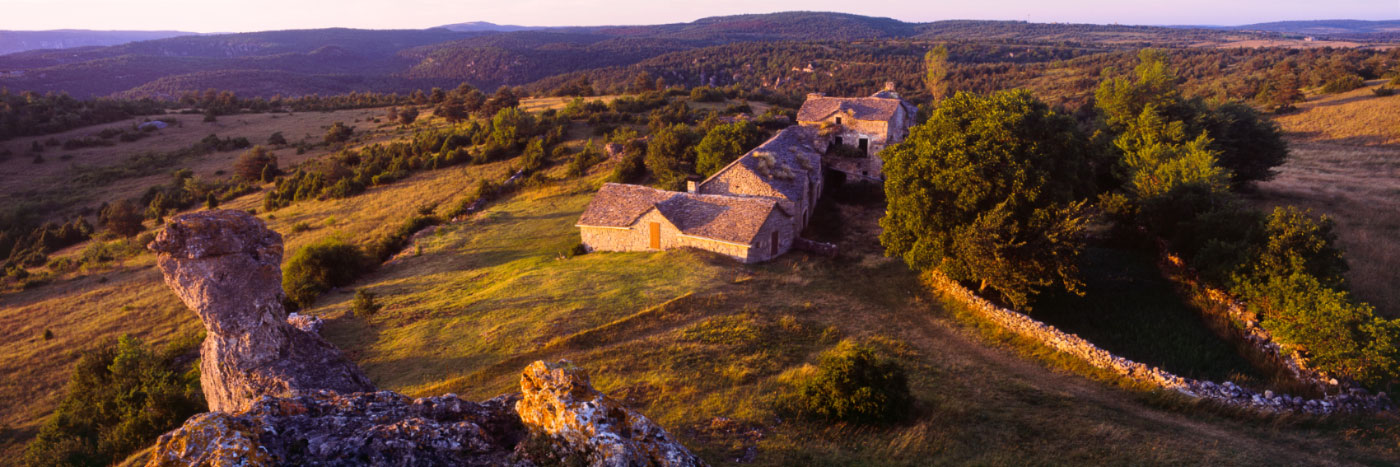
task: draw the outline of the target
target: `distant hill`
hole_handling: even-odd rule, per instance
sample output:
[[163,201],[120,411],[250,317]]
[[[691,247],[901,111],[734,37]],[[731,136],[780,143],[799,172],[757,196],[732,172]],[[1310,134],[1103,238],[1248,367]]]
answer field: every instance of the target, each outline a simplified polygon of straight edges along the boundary
[[1230,27],[1229,29],[1274,32],[1290,34],[1326,36],[1383,33],[1400,33],[1400,20],[1367,21],[1361,20],[1314,20],[1312,21],[1289,21],[1262,23]]
[[[564,74],[632,65],[665,55],[737,43],[778,42],[992,41],[1007,47],[1002,60],[1018,60],[1048,44],[1076,50],[1143,46],[1183,46],[1247,33],[1211,29],[1079,24],[1050,24],[1013,21],[949,21],[914,23],[888,18],[821,12],[788,12],[711,17],[685,23],[655,25],[533,28],[480,22],[451,24],[424,30],[361,30],[344,28],[185,36],[113,45],[62,50],[33,50],[0,56],[0,85],[13,91],[66,92],[78,97],[114,96],[168,98],[186,92],[217,88],[248,96],[332,94],[350,91],[403,92],[430,86],[453,87],[465,82],[489,91],[501,85],[523,85]],[[716,70],[699,70],[687,79],[715,81]],[[738,79],[733,73],[720,82]]]
[[104,31],[82,30],[48,30],[46,31],[0,31],[0,55],[4,55],[31,50],[46,49],[66,49],[90,46],[109,46],[141,41],[192,35],[197,33],[174,31]]
[[512,25],[498,25],[493,23],[477,21],[444,25],[439,28],[457,32],[510,32],[527,30],[546,29],[541,27],[520,26]]

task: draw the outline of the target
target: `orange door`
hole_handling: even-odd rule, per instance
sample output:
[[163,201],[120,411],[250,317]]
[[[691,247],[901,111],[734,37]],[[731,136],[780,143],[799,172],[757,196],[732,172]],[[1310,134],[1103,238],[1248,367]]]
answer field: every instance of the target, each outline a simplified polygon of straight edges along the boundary
[[661,245],[660,238],[660,225],[656,222],[651,222],[649,225],[649,235],[650,241],[648,246],[652,249],[660,249]]

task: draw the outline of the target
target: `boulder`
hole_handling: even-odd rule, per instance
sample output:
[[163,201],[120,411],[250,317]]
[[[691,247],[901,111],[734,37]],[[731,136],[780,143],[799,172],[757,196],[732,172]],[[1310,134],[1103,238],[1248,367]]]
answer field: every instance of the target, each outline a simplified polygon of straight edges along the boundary
[[640,414],[605,396],[593,388],[583,370],[565,361],[551,364],[538,360],[525,369],[521,379],[522,397],[515,407],[523,424],[536,436],[550,439],[561,454],[558,458],[569,459],[571,454],[584,456],[588,465],[621,467],[639,465],[670,466],[697,466],[705,464],[659,426]]
[[175,216],[148,247],[158,254],[157,264],[167,284],[181,300],[198,315],[208,332],[201,348],[201,385],[211,410],[229,412],[243,411],[263,396],[283,396],[322,389],[350,393],[376,390],[361,370],[321,337],[288,324],[281,281],[282,238],[249,213],[233,210],[213,210]]

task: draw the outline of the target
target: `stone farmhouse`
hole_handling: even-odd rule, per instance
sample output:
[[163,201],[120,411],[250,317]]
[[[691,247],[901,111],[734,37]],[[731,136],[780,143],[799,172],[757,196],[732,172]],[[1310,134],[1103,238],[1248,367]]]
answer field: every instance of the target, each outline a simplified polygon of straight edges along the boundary
[[[825,170],[832,169],[868,180],[881,180],[878,150],[903,139],[913,121],[913,106],[902,100],[888,88],[872,97],[847,99],[810,96],[799,112],[799,125],[786,128],[703,181],[690,181],[685,192],[666,191],[645,186],[605,183],[575,225],[580,229],[582,243],[588,251],[652,251],[689,247],[720,253],[745,263],[768,261],[793,249],[811,218],[823,189]],[[836,156],[826,155],[834,144],[846,144],[865,151],[866,157]],[[872,120],[883,115],[889,118],[883,121]]]
[[820,127],[833,144],[849,146],[853,151],[834,152],[825,162],[828,168],[843,173],[850,179],[879,181],[883,179],[882,162],[878,153],[887,146],[902,141],[906,136],[916,117],[917,108],[901,98],[893,89],[892,83],[887,83],[885,89],[869,97],[861,98],[842,98],[830,97],[820,94],[810,94],[798,112],[797,119],[799,125]]

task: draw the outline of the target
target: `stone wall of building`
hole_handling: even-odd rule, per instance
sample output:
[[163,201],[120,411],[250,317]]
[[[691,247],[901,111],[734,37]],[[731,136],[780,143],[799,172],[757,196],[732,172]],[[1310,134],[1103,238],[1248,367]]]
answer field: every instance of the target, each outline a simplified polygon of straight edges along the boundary
[[1309,399],[1266,391],[1258,392],[1237,386],[1230,382],[1218,383],[1181,377],[1159,368],[1146,365],[1111,353],[1078,336],[1070,334],[1018,312],[1000,307],[984,299],[942,274],[935,271],[928,274],[928,282],[934,289],[967,306],[970,311],[1008,331],[1078,358],[1095,367],[1115,373],[1131,379],[1178,392],[1190,397],[1208,400],[1230,406],[1272,412],[1290,412],[1315,414],[1378,412],[1395,408],[1385,393],[1371,395],[1357,387],[1318,399]]

